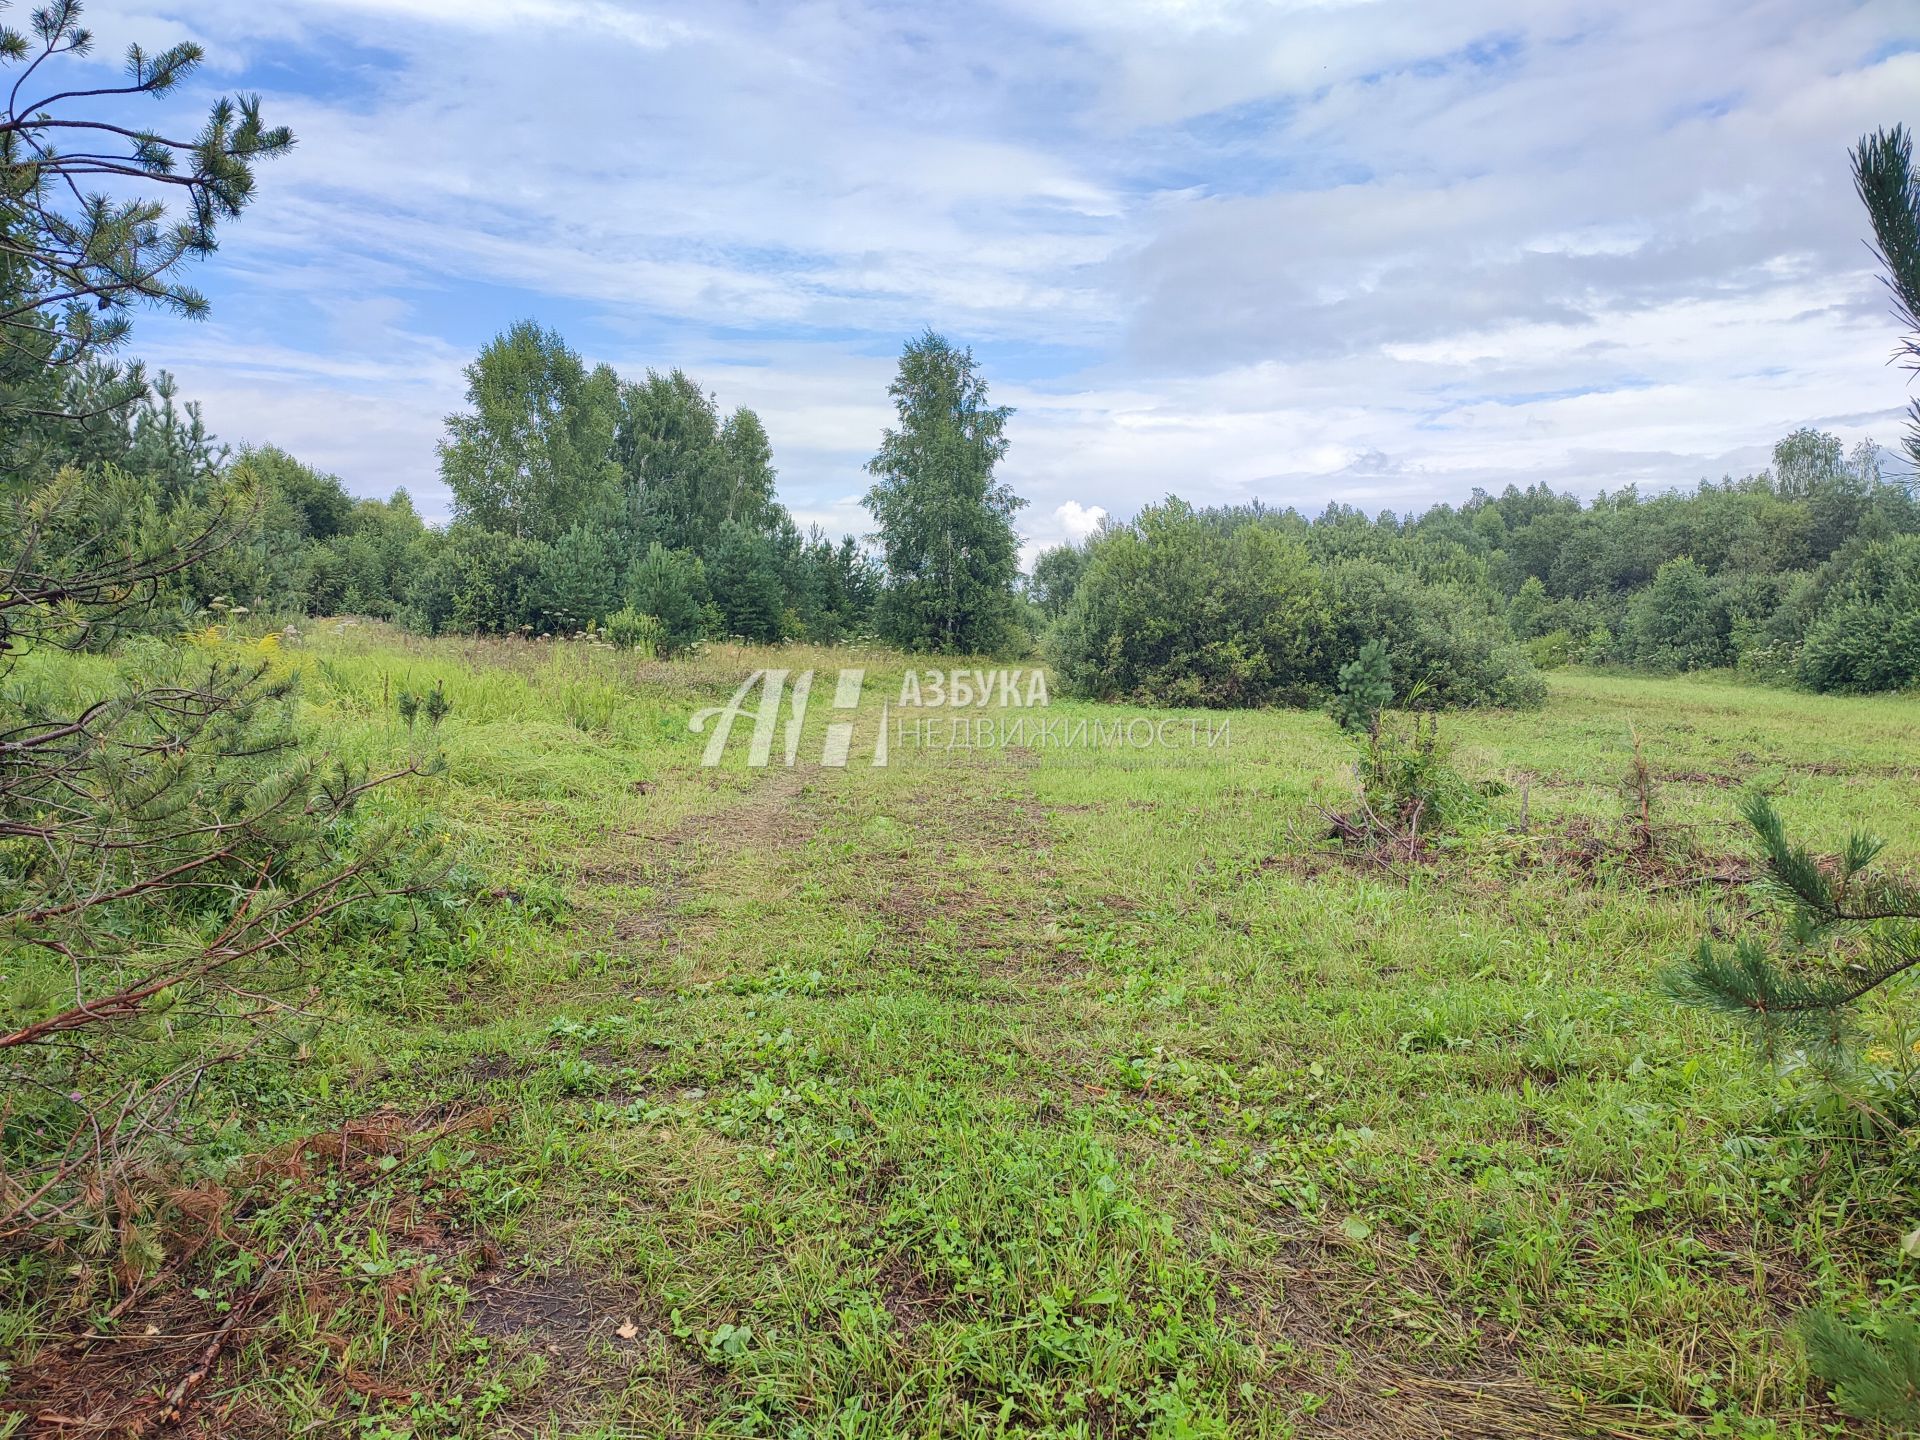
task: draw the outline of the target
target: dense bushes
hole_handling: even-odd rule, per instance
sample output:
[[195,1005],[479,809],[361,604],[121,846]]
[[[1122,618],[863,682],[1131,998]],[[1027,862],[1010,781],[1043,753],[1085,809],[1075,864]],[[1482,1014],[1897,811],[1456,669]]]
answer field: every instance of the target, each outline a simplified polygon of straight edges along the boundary
[[1707,572],[1689,556],[1680,556],[1661,565],[1652,583],[1629,600],[1621,644],[1624,657],[1643,668],[1656,671],[1681,671],[1725,665],[1731,659],[1727,613]]
[[1203,513],[1172,499],[1084,543],[1041,554],[1028,592],[1039,615],[1056,616],[1048,647],[1069,686],[1084,694],[1205,705],[1298,701],[1327,693],[1338,669],[1374,637],[1389,642],[1395,674],[1434,704],[1531,704],[1542,692],[1536,669],[1581,662],[1667,673],[1735,666],[1757,677],[1840,691],[1889,690],[1920,683],[1920,502],[1908,486],[1883,478],[1871,443],[1847,455],[1836,438],[1803,429],[1779,442],[1770,471],[1644,499],[1632,487],[1585,502],[1538,486],[1403,517],[1332,506],[1314,520],[1257,506]]
[[1053,659],[1067,689],[1104,698],[1149,698],[1172,704],[1224,706],[1273,702],[1306,703],[1317,696],[1327,669],[1329,620],[1321,576],[1301,545],[1262,526],[1245,526],[1224,533],[1181,500],[1146,509],[1131,525],[1115,528],[1098,543],[1053,636]]
[[1799,677],[1815,690],[1861,692],[1891,689],[1914,683],[1920,676],[1920,536],[1909,535],[1867,546],[1840,574],[1826,603],[1807,630],[1799,661]]
[[1802,429],[1780,441],[1768,472],[1644,499],[1631,488],[1586,503],[1538,487],[1436,509],[1408,524],[1413,532],[1481,549],[1494,582],[1512,596],[1508,614],[1514,631],[1542,657],[1669,672],[1735,665],[1757,676],[1802,682],[1818,689],[1891,689],[1920,681],[1920,663],[1899,641],[1899,587],[1890,573],[1857,571],[1872,550],[1920,534],[1920,503],[1909,486],[1882,477],[1879,450],[1864,442],[1848,456],[1833,436]]
[[1203,706],[1317,703],[1333,691],[1342,665],[1371,640],[1383,640],[1395,674],[1430,705],[1538,704],[1542,685],[1497,612],[1497,596],[1446,584],[1431,584],[1368,558],[1342,558],[1323,565],[1289,519],[1256,512],[1201,512],[1172,499],[1105,533],[1089,549],[1084,570],[1050,639],[1051,656],[1067,689],[1093,697]]
[[1370,640],[1384,640],[1395,672],[1411,686],[1418,686],[1425,704],[1436,706],[1496,705],[1529,708],[1544,700],[1544,684],[1502,616],[1498,597],[1483,587],[1426,583],[1375,560],[1340,560],[1326,567],[1327,594],[1334,622],[1335,656],[1343,658],[1357,654]]

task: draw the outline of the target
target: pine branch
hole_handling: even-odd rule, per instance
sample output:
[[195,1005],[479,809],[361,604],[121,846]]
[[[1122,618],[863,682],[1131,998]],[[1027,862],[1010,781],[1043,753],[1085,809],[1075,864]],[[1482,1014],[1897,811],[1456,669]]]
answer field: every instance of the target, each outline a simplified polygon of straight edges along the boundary
[[1704,940],[1693,956],[1661,977],[1664,988],[1680,1002],[1726,1015],[1746,1026],[1769,1058],[1777,1058],[1781,1045],[1792,1039],[1808,1049],[1839,1056],[1851,1035],[1847,1013],[1861,998],[1920,965],[1920,890],[1868,872],[1885,842],[1856,832],[1836,859],[1824,863],[1805,847],[1793,844],[1777,811],[1766,797],[1754,794],[1742,803],[1742,812],[1761,844],[1763,864],[1760,885],[1786,902],[1791,911],[1784,943],[1789,952],[1808,953],[1834,932],[1865,932],[1867,958],[1841,967],[1788,967],[1755,939],[1742,939],[1726,953]]
[[[1892,297],[1894,315],[1906,332],[1899,350],[1909,368],[1920,370],[1920,179],[1913,171],[1911,139],[1903,125],[1862,137],[1852,154],[1856,190],[1866,208],[1875,235],[1874,254],[1884,270],[1883,281]],[[1920,466],[1920,404],[1915,404],[1905,446],[1916,466]]]
[[1884,1338],[1873,1337],[1851,1327],[1829,1312],[1812,1312],[1799,1323],[1813,1371],[1833,1385],[1840,1407],[1856,1418],[1879,1422],[1907,1434],[1920,1428],[1920,1321],[1896,1315],[1886,1316]]

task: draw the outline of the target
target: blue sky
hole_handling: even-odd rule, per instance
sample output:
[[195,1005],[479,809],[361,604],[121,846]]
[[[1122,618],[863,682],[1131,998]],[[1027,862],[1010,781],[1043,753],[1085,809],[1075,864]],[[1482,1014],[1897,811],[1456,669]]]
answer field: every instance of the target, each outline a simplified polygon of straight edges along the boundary
[[563,0],[116,0],[87,8],[105,64],[133,41],[200,40],[210,59],[182,110],[221,89],[258,90],[300,144],[262,173],[259,200],[194,279],[215,302],[211,321],[141,320],[135,350],[175,372],[225,440],[281,445],[371,496],[405,485],[430,517],[448,513],[433,446],[476,349],[512,321],[530,315],[628,375],[681,364],[730,406],[753,405],[771,431],[783,497],[801,520],[862,532],[862,466],[889,415],[884,389],[901,340],[929,324],[975,347],[998,398],[1017,407],[1005,475],[1031,503],[1020,519],[1030,545],[1056,541],[1159,497],[1404,509],[1535,479],[1581,492],[1758,469],[1773,439],[1803,423],[1893,442],[1907,391],[1847,170],[1846,148],[1867,128],[1920,117],[1920,8],[1905,0],[1668,0],[1661,4],[1038,0],[1016,4]]

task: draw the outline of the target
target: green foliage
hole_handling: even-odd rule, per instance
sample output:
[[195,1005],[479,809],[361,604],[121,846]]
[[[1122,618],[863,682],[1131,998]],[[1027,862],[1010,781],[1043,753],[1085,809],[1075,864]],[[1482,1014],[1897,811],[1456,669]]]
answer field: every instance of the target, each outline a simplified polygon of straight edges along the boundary
[[1852,1327],[1828,1312],[1815,1311],[1802,1318],[1800,1328],[1813,1372],[1833,1386],[1836,1401],[1847,1414],[1910,1434],[1920,1430],[1920,1319],[1890,1314],[1882,1323],[1880,1335],[1870,1335]]
[[1862,997],[1920,965],[1920,887],[1871,870],[1885,842],[1857,832],[1839,854],[1827,862],[1789,841],[1782,821],[1768,798],[1757,793],[1742,801],[1742,813],[1761,844],[1764,888],[1788,906],[1788,923],[1778,948],[1793,964],[1754,939],[1743,938],[1726,951],[1704,940],[1690,961],[1668,972],[1665,984],[1680,1001],[1728,1015],[1743,1023],[1769,1057],[1778,1059],[1787,1045],[1801,1046],[1829,1062],[1843,1059],[1851,1037],[1850,1011]]
[[1323,684],[1328,614],[1320,576],[1302,544],[1268,527],[1244,524],[1225,533],[1185,502],[1173,498],[1143,510],[1132,523],[1114,528],[1092,546],[1084,572],[1051,638],[1051,658],[1070,692],[1106,699],[1141,699],[1172,705],[1224,706],[1310,702]]
[[786,604],[786,587],[782,584],[780,558],[773,539],[731,519],[723,525],[705,560],[705,579],[714,603],[723,618],[725,634],[753,642],[768,643],[781,640]]
[[[70,83],[56,79],[62,56],[86,57],[93,43],[75,0],[61,0],[32,12],[31,35],[0,25],[0,66],[19,68],[0,116],[0,226],[8,260],[0,286],[0,323],[6,360],[0,367],[0,411],[17,420],[42,411],[49,396],[65,414],[60,375],[124,343],[134,307],[145,304],[195,318],[207,312],[206,299],[178,278],[185,263],[213,253],[221,224],[237,217],[253,198],[256,164],[286,154],[294,143],[290,130],[264,124],[258,97],[218,98],[192,138],[171,138],[150,128],[135,129],[123,106],[134,97],[165,97],[198,71],[205,52],[189,41],[152,54],[130,45],[120,85],[85,70]],[[121,401],[141,394],[143,379],[136,373],[110,377]],[[112,192],[81,188],[102,176],[115,177]],[[169,196],[183,207],[177,217],[168,211]]]
[[1048,622],[1057,621],[1070,603],[1087,566],[1090,552],[1086,545],[1070,544],[1048,548],[1036,558],[1028,587],[1028,594]]
[[1525,653],[1530,663],[1538,670],[1547,671],[1561,668],[1571,663],[1580,656],[1584,648],[1584,643],[1565,629],[1558,629],[1536,637],[1525,643]]
[[1677,672],[1723,665],[1732,659],[1725,616],[1717,602],[1710,576],[1692,557],[1681,556],[1661,564],[1650,587],[1634,596],[1629,604],[1622,639],[1627,658],[1641,667],[1656,671]]
[[[388,501],[364,500],[355,503],[343,535],[310,553],[307,609],[318,614],[341,612],[393,619],[401,612],[413,565],[430,551],[426,528],[404,490],[398,490]],[[323,583],[336,588],[323,592]]]
[[682,653],[699,641],[702,631],[702,607],[706,586],[703,566],[698,558],[683,551],[670,551],[656,541],[634,568],[628,586],[628,607],[658,622],[657,651],[665,656]]
[[1908,535],[1868,545],[1839,572],[1816,619],[1809,625],[1798,661],[1799,678],[1816,690],[1858,693],[1906,688],[1920,681],[1920,535]]
[[1515,644],[1488,584],[1467,574],[1439,572],[1441,578],[1423,579],[1415,565],[1402,568],[1377,559],[1349,558],[1329,562],[1323,572],[1335,654],[1354,654],[1373,639],[1385,640],[1395,672],[1417,687],[1422,708],[1488,705],[1533,709],[1543,701],[1544,687],[1522,648]]
[[523,320],[488,344],[466,371],[468,412],[450,416],[440,450],[442,477],[452,490],[459,519],[522,540],[552,540],[577,524],[607,524],[619,509],[619,473],[611,454],[619,411],[618,380],[604,366],[590,372],[558,334]]
[[[1393,696],[1384,643],[1375,642],[1341,670],[1342,689],[1329,709],[1355,746],[1354,780],[1356,793],[1351,808],[1316,807],[1330,824],[1332,837],[1381,861],[1416,860],[1434,839],[1484,809],[1482,795],[1451,761],[1451,746],[1442,739],[1438,715],[1411,711],[1393,712],[1371,700]],[[1416,684],[1406,698],[1415,704],[1422,698]]]
[[599,528],[576,523],[541,551],[532,583],[531,597],[539,618],[526,621],[542,632],[569,633],[602,621],[619,603],[618,571],[613,548]]
[[[425,889],[432,869],[398,824],[361,816],[358,801],[379,779],[302,746],[294,722],[295,672],[276,666],[280,636],[236,643],[209,626],[190,645],[143,639],[73,686],[41,663],[48,648],[98,631],[116,606],[142,603],[125,570],[69,569],[60,607],[39,613],[17,588],[0,593],[0,604],[37,648],[7,662],[0,697],[0,745],[11,759],[0,771],[0,933],[8,984],[0,1077],[20,1097],[0,1138],[0,1239],[13,1244],[99,1243],[152,1223],[191,1130],[206,1123],[206,1073],[234,1058],[228,1027],[260,1024],[259,996],[287,985],[310,942],[345,925],[352,904]],[[38,575],[31,537],[13,561],[14,579]],[[179,541],[140,564],[159,568],[195,553]],[[68,493],[57,484],[39,493],[49,503]]]
[[[1868,213],[1896,319],[1905,332],[1899,350],[1910,369],[1920,369],[1920,177],[1913,168],[1911,138],[1902,125],[1861,138],[1852,155],[1856,189]],[[1915,401],[1905,445],[1911,462],[1920,467],[1920,401]]]
[[721,445],[721,426],[714,400],[681,370],[664,375],[650,369],[643,383],[621,385],[621,416],[615,452],[625,478],[629,503],[641,517],[639,532],[671,549],[701,552],[728,519],[735,504],[738,456],[729,454]]
[[[351,608],[401,616],[419,628],[564,633],[600,622],[628,602],[661,620],[667,650],[684,649],[703,633],[756,640],[846,638],[868,629],[876,597],[872,566],[850,536],[835,544],[817,532],[804,540],[776,498],[771,442],[757,414],[744,408],[722,417],[713,398],[683,371],[649,371],[641,383],[622,382],[605,366],[590,371],[556,334],[523,321],[492,341],[468,370],[470,412],[452,417],[441,449],[443,472],[455,492],[457,517],[447,535],[413,545],[410,582],[395,578],[384,602],[352,576],[377,569],[351,540],[317,565],[313,593],[365,600]],[[698,568],[668,576],[648,557],[654,545]],[[494,574],[502,590],[487,601],[463,575]]]
[[430,634],[446,631],[503,634],[534,628],[524,616],[540,614],[541,575],[547,564],[547,547],[503,533],[457,525],[419,552],[423,563],[407,591],[410,611]]
[[1452,762],[1451,746],[1442,738],[1437,714],[1380,715],[1373,726],[1361,732],[1358,774],[1368,828],[1384,835],[1414,837],[1442,834],[1484,807],[1481,797]]
[[877,526],[886,568],[886,586],[879,603],[877,626],[882,636],[902,649],[958,654],[999,652],[1018,644],[1012,589],[1017,573],[1017,543],[1011,517],[1024,502],[992,473],[1009,446],[1004,431],[1012,409],[988,404],[986,384],[971,353],[929,330],[905,346],[890,389],[899,425],[884,432],[879,449],[866,468],[876,478],[864,501]]
[[1391,662],[1384,639],[1376,639],[1362,646],[1355,659],[1340,667],[1338,688],[1328,711],[1342,729],[1352,734],[1378,731],[1381,714],[1393,702],[1394,692]]
[[[1513,634],[1521,640],[1534,640],[1554,627],[1556,619],[1553,604],[1540,577],[1529,575],[1508,604],[1508,621]],[[1488,510],[1483,512],[1497,515],[1497,511]]]
[[[1666,672],[1737,664],[1753,675],[1801,678],[1799,649],[1846,571],[1867,545],[1920,533],[1920,502],[1909,488],[1882,476],[1878,449],[1864,441],[1848,454],[1835,436],[1803,429],[1781,439],[1768,472],[1646,497],[1632,487],[1583,502],[1541,486],[1477,496],[1463,508],[1440,504],[1414,520],[1331,510],[1310,524],[1289,516],[1320,559],[1369,559],[1428,584],[1446,582],[1460,595],[1498,591],[1513,637],[1528,643],[1564,631],[1566,640],[1538,648],[1537,659],[1625,665]],[[1483,578],[1474,581],[1462,559],[1479,567]]]
[[[1474,568],[1439,548],[1425,556],[1431,581],[1369,556],[1369,537],[1343,521],[1331,545],[1315,529],[1263,512],[1202,512],[1171,498],[1091,542],[1085,571],[1048,641],[1051,657],[1070,692],[1107,699],[1126,698],[1176,705],[1320,704],[1339,684],[1339,655],[1351,656],[1373,641],[1383,641],[1391,669],[1420,685],[1421,704],[1537,705],[1542,685],[1510,638],[1489,591],[1472,589]],[[1337,557],[1324,564],[1315,561],[1314,542]]]
[[878,573],[850,535],[835,544],[815,525],[800,547],[795,568],[798,583],[790,588],[790,603],[797,612],[797,624],[786,627],[813,641],[832,643],[860,638],[869,631],[879,589]]
[[721,492],[725,496],[724,517],[726,523],[757,533],[767,533],[788,520],[775,495],[776,473],[773,465],[771,440],[756,412],[743,407],[734,411],[721,425],[718,440],[720,455],[719,473]]
[[649,657],[661,652],[665,638],[664,626],[656,616],[635,610],[631,605],[626,605],[606,618],[605,630],[608,640],[619,649],[637,651]]

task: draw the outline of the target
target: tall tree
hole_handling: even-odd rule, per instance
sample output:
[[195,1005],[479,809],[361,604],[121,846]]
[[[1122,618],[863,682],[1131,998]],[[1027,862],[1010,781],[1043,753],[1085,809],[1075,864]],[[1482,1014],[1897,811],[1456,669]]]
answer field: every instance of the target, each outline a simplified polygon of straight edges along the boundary
[[719,438],[726,495],[725,520],[762,533],[773,528],[778,508],[775,498],[776,472],[773,465],[771,441],[756,412],[744,407],[735,410],[722,425]]
[[993,474],[1009,445],[1004,432],[1012,408],[988,403],[988,388],[971,353],[930,330],[905,345],[890,392],[899,424],[887,430],[867,470],[877,478],[864,500],[875,520],[888,576],[878,615],[882,636],[902,648],[953,653],[990,652],[1009,644],[1014,632],[1013,584],[1017,576],[1017,542],[1011,516],[1025,502]]
[[729,492],[719,419],[714,400],[681,370],[676,369],[664,375],[651,369],[643,382],[623,385],[617,449],[629,504],[645,537],[671,550],[684,549],[704,553],[728,518]]
[[523,539],[552,540],[577,523],[610,523],[618,513],[619,470],[613,458],[618,411],[618,380],[605,365],[590,371],[558,334],[523,320],[490,343],[466,370],[469,412],[447,417],[448,435],[439,445],[443,477],[453,491],[458,519]]
[[[1856,188],[1868,212],[1876,239],[1876,255],[1885,270],[1884,281],[1892,298],[1894,315],[1906,332],[1899,349],[1908,368],[1920,372],[1920,178],[1913,169],[1911,138],[1903,125],[1862,137],[1852,154]],[[1920,467],[1920,400],[1913,404],[1905,447],[1914,464]]]
[[1804,499],[1819,489],[1851,478],[1840,439],[1831,434],[1804,427],[1776,442],[1773,451],[1773,470],[1778,493],[1789,499]]
[[1041,552],[1034,562],[1027,593],[1048,621],[1057,620],[1067,607],[1086,568],[1090,552],[1087,546],[1070,543],[1052,547]]

